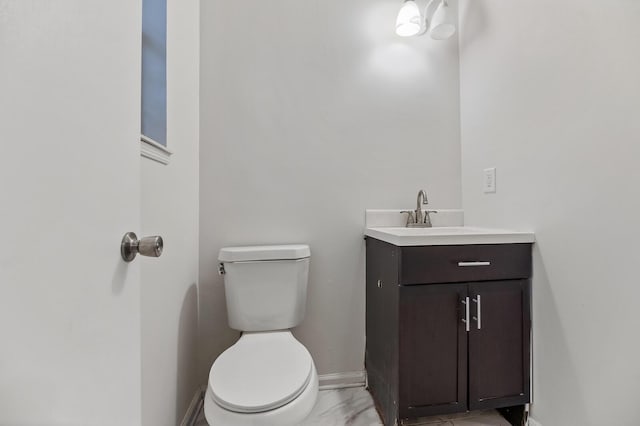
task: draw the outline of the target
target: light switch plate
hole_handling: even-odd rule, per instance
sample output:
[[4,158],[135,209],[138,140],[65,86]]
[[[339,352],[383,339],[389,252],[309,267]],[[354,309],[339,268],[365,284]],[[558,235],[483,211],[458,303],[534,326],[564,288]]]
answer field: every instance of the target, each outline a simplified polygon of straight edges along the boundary
[[484,193],[496,193],[496,167],[493,168],[488,168],[484,170],[483,179],[483,189]]

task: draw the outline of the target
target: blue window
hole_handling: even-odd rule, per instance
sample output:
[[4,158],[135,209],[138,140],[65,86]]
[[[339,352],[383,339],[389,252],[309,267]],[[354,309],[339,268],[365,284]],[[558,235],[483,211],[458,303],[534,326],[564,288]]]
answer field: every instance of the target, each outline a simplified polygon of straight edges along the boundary
[[167,17],[166,0],[143,0],[142,45],[142,81],[141,130],[144,137],[165,146],[167,145],[167,89],[166,66],[166,27]]

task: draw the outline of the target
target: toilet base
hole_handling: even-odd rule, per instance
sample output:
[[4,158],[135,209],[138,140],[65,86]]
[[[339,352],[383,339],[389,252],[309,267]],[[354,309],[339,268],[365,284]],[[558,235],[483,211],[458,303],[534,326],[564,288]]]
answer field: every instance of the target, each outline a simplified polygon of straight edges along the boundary
[[276,409],[258,413],[240,413],[227,410],[221,407],[213,400],[210,388],[207,388],[204,400],[204,406],[205,416],[208,422],[212,426],[295,426],[300,424],[309,414],[313,408],[316,402],[318,394],[319,382],[315,365],[312,365],[312,377],[307,387],[297,398],[285,405]]

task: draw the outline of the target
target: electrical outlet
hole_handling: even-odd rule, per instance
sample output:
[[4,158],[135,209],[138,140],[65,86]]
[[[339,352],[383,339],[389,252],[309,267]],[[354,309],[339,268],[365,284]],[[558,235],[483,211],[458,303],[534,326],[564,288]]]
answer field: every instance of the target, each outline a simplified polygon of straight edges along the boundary
[[483,179],[483,189],[484,193],[496,193],[496,168],[489,168],[484,170]]

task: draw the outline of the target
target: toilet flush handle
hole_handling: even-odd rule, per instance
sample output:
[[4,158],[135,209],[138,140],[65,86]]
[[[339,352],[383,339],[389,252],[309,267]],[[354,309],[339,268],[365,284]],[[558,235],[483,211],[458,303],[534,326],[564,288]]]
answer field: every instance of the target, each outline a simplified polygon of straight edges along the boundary
[[121,256],[125,262],[129,262],[133,261],[138,253],[144,256],[151,257],[160,257],[163,251],[163,241],[162,237],[158,236],[145,237],[139,240],[134,232],[128,232],[123,237],[121,244]]

